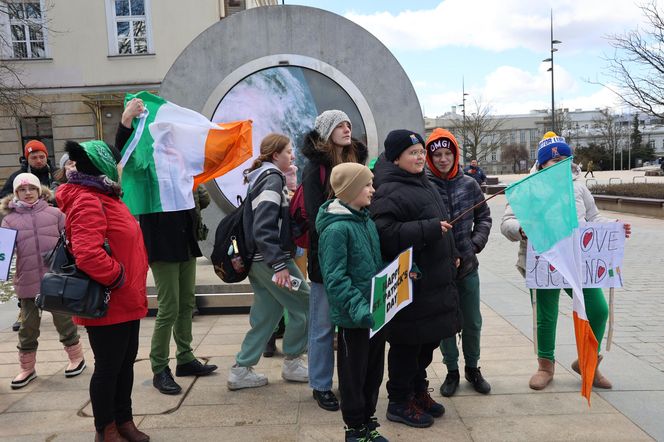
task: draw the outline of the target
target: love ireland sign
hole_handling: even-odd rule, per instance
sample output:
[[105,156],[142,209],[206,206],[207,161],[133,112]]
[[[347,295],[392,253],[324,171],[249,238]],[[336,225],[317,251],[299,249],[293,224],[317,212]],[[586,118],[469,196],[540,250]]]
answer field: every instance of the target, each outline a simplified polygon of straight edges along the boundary
[[[625,237],[623,224],[618,222],[609,223],[583,223],[578,226],[578,234],[573,236],[578,239],[577,245],[582,258],[582,284],[584,288],[598,288],[623,287],[622,265],[624,253]],[[538,289],[553,288],[571,288],[568,283],[553,266],[542,257],[536,253],[530,244],[528,243],[526,265],[526,287]]]

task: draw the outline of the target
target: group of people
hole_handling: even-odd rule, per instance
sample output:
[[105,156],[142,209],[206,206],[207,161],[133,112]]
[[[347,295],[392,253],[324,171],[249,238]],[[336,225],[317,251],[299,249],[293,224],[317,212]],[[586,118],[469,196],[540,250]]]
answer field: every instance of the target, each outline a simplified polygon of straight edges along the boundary
[[[327,110],[318,116],[300,151],[308,159],[301,176],[309,238],[306,269],[297,266],[288,204],[294,187],[294,149],[289,137],[271,133],[260,142],[260,154],[244,174],[248,186],[244,217],[245,243],[254,251],[248,277],[254,292],[249,329],[227,377],[229,391],[266,385],[268,377],[253,370],[264,351],[274,345],[274,330],[285,315],[282,377],[287,381],[308,382],[317,405],[327,411],[341,410],[347,441],[386,441],[377,430],[376,405],[384,373],[385,343],[389,343],[387,362],[388,420],[419,428],[430,427],[446,408],[431,397],[427,371],[439,347],[448,372],[440,388],[441,396],[454,396],[460,382],[458,333],[461,337],[465,379],[482,395],[492,390],[479,368],[481,327],[479,264],[477,256],[488,242],[492,219],[478,180],[480,169],[466,175],[460,166],[460,149],[452,132],[436,128],[426,141],[415,130],[391,130],[384,142],[384,150],[370,170],[367,166],[368,147],[352,137],[352,122],[342,110]],[[16,286],[21,303],[22,324],[19,333],[19,372],[11,388],[21,388],[34,379],[40,313],[33,303],[46,267],[41,257],[53,248],[63,228],[79,269],[111,289],[108,313],[101,319],[70,318],[54,314],[54,322],[70,361],[64,373],[68,378],[80,374],[86,366],[76,325],[85,325],[96,362],[89,386],[98,441],[147,441],[150,437],[136,428],[133,421],[131,395],[140,321],[147,314],[146,275],[150,266],[158,292],[158,310],[150,350],[154,388],[167,395],[182,392],[169,366],[170,335],[176,343],[175,377],[211,375],[218,367],[199,361],[192,352],[192,317],[200,224],[197,209],[140,215],[138,223],[121,200],[119,150],[99,140],[79,143],[68,141],[53,205],[30,157],[36,153],[47,155],[46,148],[32,141],[25,146],[28,169],[12,176],[12,193],[3,200],[3,226],[18,230]],[[370,339],[369,331],[374,325],[370,304],[372,277],[404,250],[413,247],[413,301]],[[538,370],[529,383],[532,389],[544,389],[553,377],[558,290],[537,290]],[[600,342],[606,325],[607,307],[601,289],[583,290],[590,324]],[[549,166],[573,154],[563,138],[549,132],[538,150],[537,170]],[[579,180],[573,181],[580,221],[614,221],[600,217],[591,195]],[[500,228],[508,239],[521,242],[518,265],[522,275],[527,237],[508,206]],[[116,146],[122,147],[132,135],[132,121],[144,111],[141,99],[128,101],[117,132]],[[594,386],[611,389],[611,382],[597,370]],[[335,347],[339,398],[334,394]]]

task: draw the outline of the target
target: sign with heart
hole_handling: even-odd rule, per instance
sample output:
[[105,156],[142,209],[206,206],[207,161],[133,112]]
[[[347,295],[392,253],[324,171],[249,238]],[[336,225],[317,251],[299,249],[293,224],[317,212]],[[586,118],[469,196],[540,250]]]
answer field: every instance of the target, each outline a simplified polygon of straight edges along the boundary
[[[601,287],[599,288],[619,287],[623,285],[621,268],[623,259],[625,241],[623,224],[615,222],[609,223],[589,223],[581,224],[575,234],[576,242],[581,258],[582,268],[579,269],[582,282],[584,288]],[[528,288],[570,288],[569,284],[554,267],[541,255],[536,253],[529,244],[527,251],[526,270],[526,283]]]

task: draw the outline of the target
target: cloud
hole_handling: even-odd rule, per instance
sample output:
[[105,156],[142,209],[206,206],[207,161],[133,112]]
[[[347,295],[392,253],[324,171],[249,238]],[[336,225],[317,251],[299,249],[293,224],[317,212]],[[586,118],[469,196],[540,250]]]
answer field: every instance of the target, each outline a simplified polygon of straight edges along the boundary
[[631,1],[621,0],[560,0],[556,1],[508,0],[444,0],[432,9],[407,10],[396,14],[381,12],[366,14],[348,12],[345,16],[371,32],[391,49],[429,50],[450,46],[479,48],[494,51],[523,48],[541,52],[549,47],[550,8],[554,9],[554,38],[564,41],[569,50],[596,49],[599,44],[606,46],[605,35],[613,33],[621,33],[643,20],[640,9]]
[[[490,105],[493,113],[502,114],[523,114],[535,109],[549,109],[551,105],[550,96],[550,76],[546,65],[541,65],[535,74],[513,66],[500,66],[485,76],[481,84],[465,86],[468,93],[466,104],[468,112],[474,108],[474,100]],[[617,107],[619,103],[614,94],[607,89],[598,86],[590,93],[586,92],[588,85],[579,83],[564,67],[555,65],[555,108],[564,107],[571,109],[593,109],[597,107]],[[461,93],[456,86],[443,89],[439,88],[433,89],[424,85],[414,85],[426,116],[437,116],[451,111],[452,106],[457,106],[457,112],[461,112],[460,104],[462,100]]]

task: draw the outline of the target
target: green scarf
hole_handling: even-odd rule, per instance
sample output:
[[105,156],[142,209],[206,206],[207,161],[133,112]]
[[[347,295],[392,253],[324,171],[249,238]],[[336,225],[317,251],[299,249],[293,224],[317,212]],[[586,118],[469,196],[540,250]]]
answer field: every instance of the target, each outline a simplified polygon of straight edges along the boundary
[[98,140],[91,140],[86,142],[80,143],[87,155],[90,159],[94,166],[100,170],[105,175],[114,182],[118,182],[118,177],[117,164],[108,145],[104,141]]

